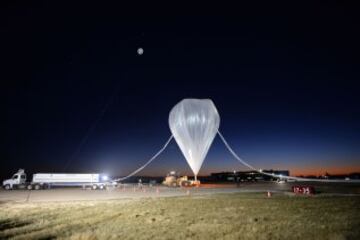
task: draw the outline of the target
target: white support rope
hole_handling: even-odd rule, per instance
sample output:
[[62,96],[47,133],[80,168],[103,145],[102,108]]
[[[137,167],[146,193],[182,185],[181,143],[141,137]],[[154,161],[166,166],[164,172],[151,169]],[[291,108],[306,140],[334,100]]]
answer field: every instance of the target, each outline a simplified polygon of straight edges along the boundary
[[338,180],[332,179],[334,180],[328,179],[323,179],[305,178],[279,175],[274,173],[267,173],[257,169],[246,162],[239,157],[230,146],[223,136],[219,130],[218,129],[218,134],[221,139],[227,148],[233,156],[236,159],[242,164],[249,168],[250,169],[259,173],[265,175],[282,179],[287,179],[299,181],[310,181],[315,182],[313,181],[320,182],[360,182],[360,180]]
[[136,174],[142,170],[154,160],[164,151],[169,144],[173,138],[173,135],[170,136],[170,137],[161,149],[152,157],[142,166],[128,175],[124,177],[113,180],[116,181],[122,181],[126,179],[131,177]]

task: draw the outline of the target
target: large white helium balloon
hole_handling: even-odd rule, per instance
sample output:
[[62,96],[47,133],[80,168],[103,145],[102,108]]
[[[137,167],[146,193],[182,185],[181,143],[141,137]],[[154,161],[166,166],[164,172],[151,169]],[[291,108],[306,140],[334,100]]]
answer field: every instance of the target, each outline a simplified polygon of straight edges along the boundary
[[195,176],[195,180],[210,147],[217,133],[220,123],[220,118],[217,110],[211,99],[184,99],[172,108],[169,117],[169,123],[170,129],[175,139],[192,170]]

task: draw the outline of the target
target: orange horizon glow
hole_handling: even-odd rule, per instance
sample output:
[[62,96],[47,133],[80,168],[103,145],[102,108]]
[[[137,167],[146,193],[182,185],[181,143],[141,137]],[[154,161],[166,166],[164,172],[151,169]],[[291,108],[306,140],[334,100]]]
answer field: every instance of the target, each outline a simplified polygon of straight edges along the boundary
[[[300,166],[288,165],[278,165],[268,166],[262,170],[289,170],[290,176],[322,176],[327,173],[331,175],[345,175],[353,173],[360,173],[360,165],[356,164],[356,165],[347,164],[342,166],[334,165],[323,166],[315,165]],[[200,171],[198,176],[201,177],[209,176],[213,173],[225,172],[242,171],[250,171],[250,169],[241,168],[241,169],[235,167],[231,168],[227,167],[222,169],[217,167],[212,168],[205,168]],[[164,177],[171,170],[177,171],[180,169],[153,169],[144,173],[144,176],[151,176]],[[181,169],[181,175],[194,176],[193,172],[189,169]]]
[[[353,173],[360,173],[360,166],[332,166],[330,167],[305,167],[301,168],[297,167],[289,167],[275,168],[277,167],[271,168],[264,168],[264,170],[289,170],[290,172],[290,176],[321,176],[326,174],[327,173],[331,175],[345,175]],[[199,175],[200,176],[206,176],[212,174],[210,173],[223,172],[231,172],[234,170],[230,170],[218,171],[215,170],[211,171],[207,171]],[[246,171],[251,170],[249,169],[247,170],[239,170],[242,171]],[[192,177],[192,174],[188,175]]]
[[331,175],[340,175],[345,174],[343,175],[354,173],[359,173],[360,171],[360,166],[346,166],[342,167],[334,166],[333,167],[329,167],[323,168],[325,167],[313,168],[302,168],[290,169],[290,175],[296,176],[301,175],[312,175],[319,176],[323,175],[327,173]]
[[[327,173],[330,175],[345,175],[353,173],[360,173],[360,166],[356,166],[358,167],[329,167],[325,169],[323,168],[319,168],[315,169],[313,168],[309,169],[305,168],[299,168],[295,169],[291,168],[272,168],[274,170],[289,170],[290,172],[290,176],[321,176],[326,174]],[[225,170],[221,171],[207,171],[199,174],[198,177],[202,177],[209,176],[213,173],[224,172],[232,172],[232,170]],[[161,177],[165,176],[161,174],[151,173],[149,174],[144,174],[147,176],[151,176]],[[183,172],[183,174],[189,176],[193,176],[193,173],[189,171],[185,172]],[[247,170],[238,170],[241,171],[249,171]],[[266,170],[271,170],[271,168],[268,169],[263,169]]]

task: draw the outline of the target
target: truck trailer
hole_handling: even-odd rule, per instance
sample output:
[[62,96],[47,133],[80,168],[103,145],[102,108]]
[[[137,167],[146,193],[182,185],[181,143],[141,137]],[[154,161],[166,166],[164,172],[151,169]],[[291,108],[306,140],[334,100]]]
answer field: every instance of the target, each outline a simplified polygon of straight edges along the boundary
[[4,189],[8,190],[15,189],[26,189],[30,190],[34,189],[36,190],[50,188],[53,186],[71,186],[90,187],[95,190],[98,189],[104,189],[110,186],[116,185],[116,182],[113,182],[105,175],[97,173],[85,173],[87,174],[79,173],[39,173],[33,174],[31,182],[27,182],[27,177],[23,169],[19,169],[17,173],[15,173],[11,179],[7,179],[3,181],[3,185]]

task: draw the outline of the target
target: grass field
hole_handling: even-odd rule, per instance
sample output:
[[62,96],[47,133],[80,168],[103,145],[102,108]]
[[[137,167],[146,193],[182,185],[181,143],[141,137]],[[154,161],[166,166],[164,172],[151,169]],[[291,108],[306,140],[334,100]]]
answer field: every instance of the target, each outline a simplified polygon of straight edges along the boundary
[[277,195],[267,199],[264,194],[235,194],[144,199],[132,200],[91,201],[62,203],[4,203],[0,205],[0,239],[154,239],[360,239],[360,197],[309,197]]

